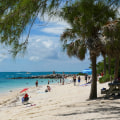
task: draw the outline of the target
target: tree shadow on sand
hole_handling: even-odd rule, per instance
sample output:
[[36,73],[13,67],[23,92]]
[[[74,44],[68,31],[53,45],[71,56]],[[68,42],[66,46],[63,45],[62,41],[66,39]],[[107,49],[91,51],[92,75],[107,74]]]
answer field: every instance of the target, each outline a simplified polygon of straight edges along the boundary
[[[99,116],[91,116],[93,117],[88,119],[87,117],[85,120],[98,120],[102,119],[100,120],[104,119],[108,120],[109,119],[115,119],[115,120],[119,118],[120,118],[120,101],[116,99],[111,100],[107,99],[103,99],[103,97],[102,97],[100,98],[99,98],[93,101],[90,101],[90,100],[83,103],[74,104],[62,106],[60,107],[66,107],[63,109],[66,109],[66,113],[62,113],[55,115],[58,116],[65,116],[69,117],[67,116],[82,115],[82,114],[85,115],[85,113],[88,117],[88,114],[91,114],[96,113],[101,115]],[[77,110],[74,110],[71,108],[75,108],[75,106]],[[69,111],[70,109],[71,111],[71,112]],[[68,109],[68,113],[67,111]]]

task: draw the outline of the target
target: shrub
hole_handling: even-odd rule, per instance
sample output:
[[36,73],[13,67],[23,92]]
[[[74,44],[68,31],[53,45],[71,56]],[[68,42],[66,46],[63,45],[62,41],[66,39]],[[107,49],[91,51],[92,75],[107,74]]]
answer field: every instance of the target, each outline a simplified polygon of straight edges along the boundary
[[85,75],[85,73],[81,73],[83,72],[76,74],[78,75]]
[[[100,84],[101,83],[104,83],[110,81],[110,76],[111,75],[107,74],[105,75],[99,79]],[[112,77],[113,79],[113,74]]]

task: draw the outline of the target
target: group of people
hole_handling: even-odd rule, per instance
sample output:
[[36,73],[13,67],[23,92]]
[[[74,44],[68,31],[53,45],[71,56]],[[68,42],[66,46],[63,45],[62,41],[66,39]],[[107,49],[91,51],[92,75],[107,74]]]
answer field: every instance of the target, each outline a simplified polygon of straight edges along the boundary
[[[76,75],[74,74],[73,78],[74,86],[76,85]],[[78,83],[80,84],[81,79],[79,75],[78,78]]]
[[[22,102],[30,100],[29,99],[29,97],[27,93],[26,93],[22,99]],[[50,92],[51,91],[51,87],[49,85],[50,81],[48,79],[48,84],[46,90],[45,88],[45,92]],[[74,86],[76,86],[76,78],[77,78],[75,74],[74,74],[73,78]],[[85,76],[85,80],[87,84],[87,80],[90,80],[90,75],[89,77],[86,73]],[[78,76],[78,84],[80,84],[81,78],[82,77]],[[35,83],[36,87],[38,87],[38,79]],[[61,81],[61,78],[60,80],[60,84],[62,82],[62,83],[64,86],[64,82]],[[64,81],[64,78],[63,80]]]
[[85,77],[86,83],[91,82],[91,79],[90,81],[91,77],[89,75],[85,74]]
[[[48,84],[46,90],[45,88],[45,92],[50,92],[51,91],[51,87],[49,85],[50,81],[48,79]],[[36,87],[38,87],[38,79],[35,83]]]
[[[25,94],[22,98],[22,101],[23,103],[29,100],[29,96],[26,92]],[[49,84],[50,84],[50,81],[48,79],[48,84],[46,90],[45,88],[45,92],[50,92],[51,90],[51,88]],[[64,84],[64,76],[61,80],[60,78],[60,84],[61,82],[63,86]],[[36,80],[35,85],[37,88],[38,86],[38,80]],[[62,81],[62,79],[63,79],[63,80]],[[53,80],[52,81],[53,83]]]
[[[26,92],[22,98],[22,103],[27,102],[29,100],[29,96]],[[50,92],[51,91],[51,87],[49,85],[49,81],[48,79],[48,84],[46,90],[45,88],[45,92]],[[35,83],[36,87],[38,87],[38,81],[37,79]]]
[[[74,74],[73,78],[74,86],[76,86],[76,77],[78,80],[78,84],[80,84],[81,80],[81,78],[82,77],[78,76],[78,79],[75,74]],[[22,102],[28,101],[29,100],[29,96],[26,92],[23,98],[22,97]],[[49,85],[50,81],[48,79],[48,84],[46,90],[45,88],[45,92],[50,92],[51,91],[51,87]],[[85,80],[87,84],[87,80],[90,80],[90,75],[89,77],[86,73],[85,76]],[[36,87],[38,87],[38,81],[37,79],[35,83]],[[64,84],[64,82],[61,81],[61,78],[60,80],[60,84],[62,82],[63,86]],[[63,80],[64,81],[64,78]]]
[[[85,79],[86,83],[90,82],[91,77],[86,74],[85,75]],[[73,77],[74,87],[76,84],[76,75],[74,73]],[[82,77],[78,76],[78,84],[80,84],[81,78]]]

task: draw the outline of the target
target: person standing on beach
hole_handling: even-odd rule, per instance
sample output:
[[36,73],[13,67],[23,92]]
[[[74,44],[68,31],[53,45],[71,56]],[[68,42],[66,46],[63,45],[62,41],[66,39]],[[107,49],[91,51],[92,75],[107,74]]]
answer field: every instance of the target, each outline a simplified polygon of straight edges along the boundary
[[76,85],[76,75],[74,74],[73,78],[74,86]]
[[60,79],[60,85],[61,83],[61,77]]
[[48,79],[48,83],[49,85],[49,81]]
[[64,85],[64,79],[63,77],[62,85]]
[[64,85],[64,74],[62,77],[63,81],[62,80],[62,85]]
[[101,72],[101,76],[103,77],[104,73],[105,72]]
[[87,84],[87,76],[89,75],[85,74],[85,79]]
[[36,84],[36,87],[38,87],[38,79],[35,84]]
[[91,78],[89,74],[88,78],[88,82],[90,82],[90,78]]
[[81,79],[79,75],[78,80],[78,85],[80,85],[80,81]]

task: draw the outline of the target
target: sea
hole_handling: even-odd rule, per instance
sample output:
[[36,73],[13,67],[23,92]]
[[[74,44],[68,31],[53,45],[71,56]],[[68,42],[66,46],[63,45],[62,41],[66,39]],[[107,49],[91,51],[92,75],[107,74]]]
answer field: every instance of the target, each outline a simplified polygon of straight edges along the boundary
[[[5,93],[16,90],[16,89],[23,88],[28,88],[36,85],[35,84],[36,80],[38,80],[39,85],[46,85],[48,82],[48,80],[50,81],[50,85],[52,83],[58,83],[58,79],[52,79],[54,80],[50,79],[39,79],[38,78],[34,79],[12,79],[10,78],[23,77],[29,77],[33,76],[46,75],[53,74],[53,72],[0,72],[0,93]],[[80,72],[64,72],[64,74],[77,74]],[[63,72],[54,72],[57,74],[63,74]],[[66,80],[67,82],[67,79]]]

